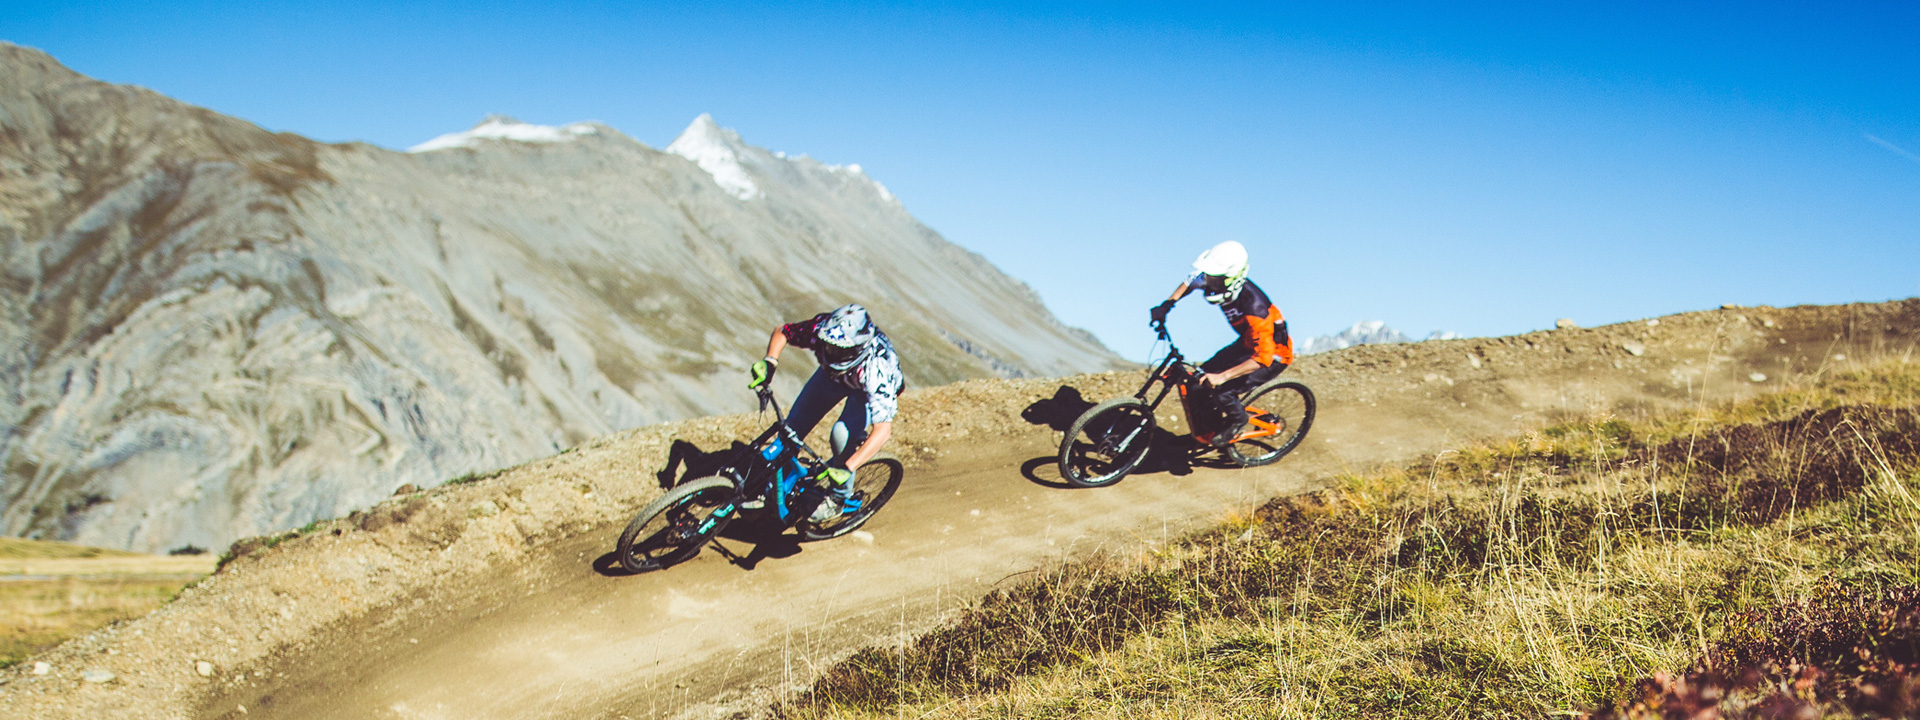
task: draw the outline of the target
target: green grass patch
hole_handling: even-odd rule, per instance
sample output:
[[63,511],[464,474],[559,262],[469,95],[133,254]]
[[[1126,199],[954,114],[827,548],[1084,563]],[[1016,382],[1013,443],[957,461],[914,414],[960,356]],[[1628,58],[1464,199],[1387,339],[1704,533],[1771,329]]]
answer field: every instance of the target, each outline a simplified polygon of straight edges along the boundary
[[11,580],[0,582],[0,668],[17,664],[37,652],[118,621],[141,617],[169,601],[194,580],[129,577],[64,577],[44,580]]
[[[1808,384],[1744,403],[1652,418],[1595,417],[1441,455],[1407,467],[1342,477],[1329,490],[1271,501],[1256,512],[1145,558],[1102,558],[1064,566],[983,599],[954,622],[902,647],[865,649],[829,671],[805,694],[778,710],[788,717],[1554,717],[1660,700],[1687,671],[1728,673],[1702,658],[1738,664],[1759,688],[1820,662],[1831,692],[1802,700],[1845,713],[1867,678],[1897,685],[1899,639],[1882,631],[1868,651],[1894,668],[1876,676],[1791,643],[1748,642],[1774,665],[1728,659],[1742,628],[1763,627],[1782,609],[1837,596],[1895,598],[1920,583],[1920,412],[1920,367],[1895,363]],[[1881,603],[1844,617],[1869,617]]]
[[47,541],[0,537],[0,559],[83,559],[105,557],[138,557],[142,554],[133,552]]

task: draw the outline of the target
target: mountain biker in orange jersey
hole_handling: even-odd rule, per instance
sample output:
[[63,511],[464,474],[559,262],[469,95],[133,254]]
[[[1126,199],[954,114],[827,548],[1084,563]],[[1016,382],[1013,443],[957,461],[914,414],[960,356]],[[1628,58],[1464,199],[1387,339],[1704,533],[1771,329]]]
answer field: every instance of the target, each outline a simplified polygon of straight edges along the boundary
[[749,388],[759,390],[773,378],[782,350],[790,345],[814,352],[819,367],[793,402],[785,422],[801,437],[805,437],[836,403],[846,400],[840,419],[848,431],[847,451],[832,457],[815,478],[821,486],[832,489],[837,496],[816,509],[811,519],[821,523],[831,519],[843,509],[841,503],[850,495],[856,470],[875,456],[889,439],[904,379],[894,347],[861,305],[849,304],[803,321],[783,325],[772,331],[765,357],[751,366]]
[[1276,377],[1293,362],[1294,354],[1284,317],[1259,287],[1247,279],[1248,261],[1246,249],[1239,243],[1227,240],[1202,253],[1193,263],[1194,273],[1174,291],[1168,299],[1149,311],[1153,323],[1163,323],[1174,304],[1193,290],[1203,290],[1207,301],[1220,307],[1227,320],[1240,336],[1201,365],[1203,387],[1215,388],[1213,401],[1225,420],[1224,429],[1209,436],[1198,436],[1202,441],[1219,446],[1230,442],[1249,418],[1240,396]]

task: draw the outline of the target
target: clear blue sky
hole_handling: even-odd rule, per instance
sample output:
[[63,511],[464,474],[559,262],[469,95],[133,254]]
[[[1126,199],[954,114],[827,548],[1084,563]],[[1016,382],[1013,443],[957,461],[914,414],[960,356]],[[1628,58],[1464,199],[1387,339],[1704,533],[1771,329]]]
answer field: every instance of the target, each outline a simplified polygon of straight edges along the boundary
[[[1297,335],[1322,335],[1374,318],[1417,336],[1437,328],[1481,336],[1549,327],[1560,316],[1590,325],[1721,305],[1825,303],[1920,296],[1920,3],[1380,5],[1014,4],[486,3],[114,3],[13,1],[0,7],[0,38],[43,49],[89,76],[146,87],[278,130],[402,149],[498,112],[545,124],[597,119],[660,148],[702,111],[761,146],[864,167],[927,224],[1034,286],[1058,315],[1135,359],[1147,352],[1145,312],[1183,276],[1193,255],[1219,240],[1239,239],[1254,252],[1254,276],[1284,309]],[[1220,319],[1195,296],[1176,315],[1176,333],[1194,352],[1228,337]]]

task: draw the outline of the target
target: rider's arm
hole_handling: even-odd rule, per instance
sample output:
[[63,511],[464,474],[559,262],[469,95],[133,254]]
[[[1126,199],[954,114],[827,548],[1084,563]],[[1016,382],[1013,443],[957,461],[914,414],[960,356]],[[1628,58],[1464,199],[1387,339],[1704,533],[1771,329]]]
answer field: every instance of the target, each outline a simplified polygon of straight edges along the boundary
[[785,331],[785,325],[774,329],[770,337],[768,346],[765,357],[773,359],[777,361],[783,349],[788,345],[788,341]]
[[1191,292],[1193,288],[1190,281],[1183,281],[1169,297],[1167,302],[1176,302]]
[[1164,323],[1167,315],[1178,301],[1192,289],[1192,280],[1179,285],[1169,298],[1150,310],[1150,318],[1152,323]]
[[857,470],[861,465],[875,457],[890,438],[893,421],[873,423],[869,429],[867,438],[861,444],[845,461],[846,467],[850,470]]
[[1232,379],[1249,374],[1262,367],[1257,359],[1250,358],[1241,363],[1219,373],[1210,373],[1203,376],[1203,382],[1209,385],[1218,386]]

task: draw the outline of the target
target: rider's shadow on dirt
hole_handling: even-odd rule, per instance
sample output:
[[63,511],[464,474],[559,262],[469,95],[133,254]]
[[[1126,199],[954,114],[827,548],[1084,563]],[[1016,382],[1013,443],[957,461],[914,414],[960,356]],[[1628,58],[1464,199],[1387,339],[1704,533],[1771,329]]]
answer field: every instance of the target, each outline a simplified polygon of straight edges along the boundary
[[730,447],[717,451],[707,452],[685,439],[677,439],[670,445],[668,464],[655,475],[662,490],[669,490],[687,481],[714,475],[725,465],[727,460],[746,447],[745,443],[735,439]]
[[[1206,449],[1197,447],[1189,436],[1177,435],[1156,425],[1151,437],[1148,454],[1129,475],[1166,473],[1176,476],[1190,475],[1195,465],[1211,467],[1216,465],[1211,459],[1198,457],[1206,453]],[[1063,385],[1058,388],[1052,397],[1039,400],[1026,407],[1021,414],[1022,419],[1034,425],[1044,426],[1058,433],[1066,433],[1079,417],[1096,405],[1084,399],[1077,388]],[[1058,455],[1048,455],[1030,459],[1021,465],[1021,474],[1031,482],[1047,487],[1069,489],[1074,487],[1058,477]]]
[[1039,400],[1026,407],[1021,413],[1022,419],[1034,425],[1043,425],[1059,433],[1065,433],[1074,421],[1096,404],[1085,400],[1078,389],[1070,386],[1062,385],[1056,391],[1053,397]]
[[[723,530],[707,547],[727,558],[730,563],[747,570],[753,570],[762,560],[786,558],[802,552],[798,537],[762,511],[747,511]],[[686,482],[716,474],[747,445],[735,439],[730,447],[716,451],[704,451],[689,441],[677,438],[670,447],[667,465],[655,474],[656,480],[663,490],[669,490]],[[595,559],[592,566],[596,572],[605,576],[632,575],[622,567],[614,553],[609,552]],[[744,553],[739,551],[743,544],[748,547]]]

